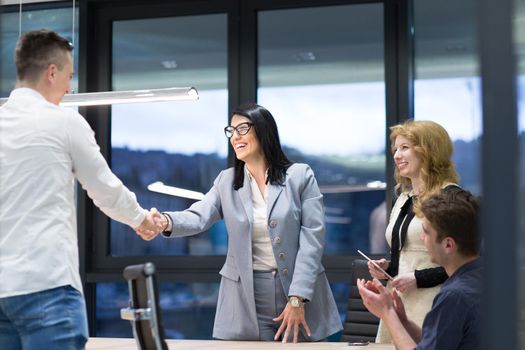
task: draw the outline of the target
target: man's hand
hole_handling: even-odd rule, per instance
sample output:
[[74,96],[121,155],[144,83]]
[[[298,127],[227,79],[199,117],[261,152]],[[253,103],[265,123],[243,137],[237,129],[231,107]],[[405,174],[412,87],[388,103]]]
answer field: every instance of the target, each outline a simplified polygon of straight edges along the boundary
[[391,281],[390,285],[395,288],[399,291],[403,293],[406,293],[411,291],[417,289],[417,284],[414,271],[411,273],[407,273],[400,275],[396,276],[392,282]]
[[392,293],[392,296],[394,308],[402,324],[406,327],[408,324],[408,320],[404,306],[403,302],[400,297],[396,290],[394,289]]
[[366,283],[364,279],[357,279],[357,285],[364,304],[368,310],[379,318],[383,318],[386,313],[390,310],[394,308],[393,303],[392,297],[390,293],[378,280],[374,278],[372,282],[368,281]]
[[299,327],[302,325],[306,332],[309,337],[311,336],[310,330],[305,320],[305,316],[304,307],[292,307],[289,302],[288,302],[284,310],[278,317],[273,319],[274,322],[282,322],[276,334],[274,339],[278,340],[284,331],[284,334],[282,340],[283,343],[287,343],[291,332],[293,331],[293,342],[296,343],[298,342],[299,331]]
[[[387,279],[388,277],[370,262],[368,262],[368,268],[370,273],[373,278],[380,279]],[[385,270],[388,268],[389,264],[387,260],[383,258],[383,259],[373,261]]]
[[139,226],[135,228],[135,232],[143,239],[149,241],[156,237],[159,233],[163,231],[163,227],[158,217],[159,214],[154,207],[152,211],[146,212],[146,215],[143,221]]

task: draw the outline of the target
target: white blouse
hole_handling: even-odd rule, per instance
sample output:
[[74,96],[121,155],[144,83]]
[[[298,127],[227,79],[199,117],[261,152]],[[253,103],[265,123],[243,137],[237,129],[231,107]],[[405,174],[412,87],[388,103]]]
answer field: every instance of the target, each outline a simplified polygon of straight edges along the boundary
[[269,234],[267,219],[267,189],[263,195],[258,186],[256,181],[245,167],[245,174],[249,177],[252,193],[253,221],[252,244],[252,248],[253,270],[258,271],[269,271],[277,269],[277,265],[274,254]]

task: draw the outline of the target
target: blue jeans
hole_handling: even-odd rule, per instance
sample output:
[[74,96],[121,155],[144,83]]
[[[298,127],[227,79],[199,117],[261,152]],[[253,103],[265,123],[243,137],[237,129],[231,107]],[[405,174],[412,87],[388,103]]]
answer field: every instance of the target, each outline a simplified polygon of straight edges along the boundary
[[37,349],[56,350],[62,350],[84,349],[88,336],[86,310],[84,298],[82,294],[71,286],[64,286],[30,294],[10,297],[0,298],[0,349],[5,350]]

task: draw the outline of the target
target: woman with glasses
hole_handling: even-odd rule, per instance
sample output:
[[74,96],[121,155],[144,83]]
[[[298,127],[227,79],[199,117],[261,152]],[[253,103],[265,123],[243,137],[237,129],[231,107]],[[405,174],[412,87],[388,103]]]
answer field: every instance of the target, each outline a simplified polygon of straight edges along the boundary
[[[228,249],[225,263],[220,272],[222,276],[213,333],[214,338],[230,340],[296,341],[319,341],[342,329],[340,318],[321,261],[324,246],[325,230],[322,197],[312,170],[308,165],[289,162],[282,150],[276,124],[270,112],[263,107],[255,104],[244,104],[233,111],[230,125],[224,129],[236,155],[233,167],[221,172],[216,179],[213,186],[203,199],[184,211],[159,213],[152,209],[164,229],[163,235],[167,237],[177,237],[195,234],[207,230],[217,221],[224,219],[228,233]],[[156,236],[153,232],[137,232],[145,239],[149,240]]]
[[[408,318],[421,327],[425,316],[432,307],[432,303],[442,284],[448,277],[444,269],[432,262],[423,242],[420,238],[423,233],[422,220],[414,215],[414,211],[423,201],[438,192],[457,187],[458,176],[451,159],[453,148],[449,135],[443,127],[433,121],[409,121],[390,128],[390,137],[395,168],[397,199],[393,206],[386,232],[386,237],[390,247],[391,256],[389,261],[383,259],[374,261],[395,278],[388,284],[400,291]],[[381,321],[378,331],[376,342],[385,343],[392,341],[388,330]],[[379,279],[388,279],[385,275],[370,262],[368,266],[372,276]]]

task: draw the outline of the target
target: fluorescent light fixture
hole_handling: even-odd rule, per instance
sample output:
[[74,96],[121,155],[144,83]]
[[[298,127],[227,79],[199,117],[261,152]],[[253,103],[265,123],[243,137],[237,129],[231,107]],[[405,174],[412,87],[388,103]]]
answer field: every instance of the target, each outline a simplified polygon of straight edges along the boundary
[[188,190],[171,186],[166,185],[162,182],[158,181],[151,184],[147,187],[150,191],[179,197],[192,199],[196,200],[200,200],[204,198],[204,194],[200,192]]
[[[173,87],[169,88],[143,90],[123,91],[116,91],[100,92],[84,93],[68,94],[64,96],[60,105],[63,106],[84,106],[107,105],[126,103],[135,103],[158,102],[170,101],[197,100],[199,97],[197,90],[192,87]],[[1,98],[0,105],[6,102],[8,98]]]
[[381,181],[373,181],[368,183],[365,185],[328,185],[319,187],[321,192],[326,194],[329,193],[348,193],[368,191],[383,190],[386,188],[386,183]]
[[124,103],[137,103],[169,101],[194,100],[197,100],[199,97],[196,89],[192,87],[172,87],[173,88],[125,91],[113,91],[88,93],[68,94],[62,99],[61,106],[82,106],[105,105]]
[[385,189],[387,185],[386,182],[375,180],[377,181],[374,181],[368,182],[366,186],[369,188],[374,189]]

